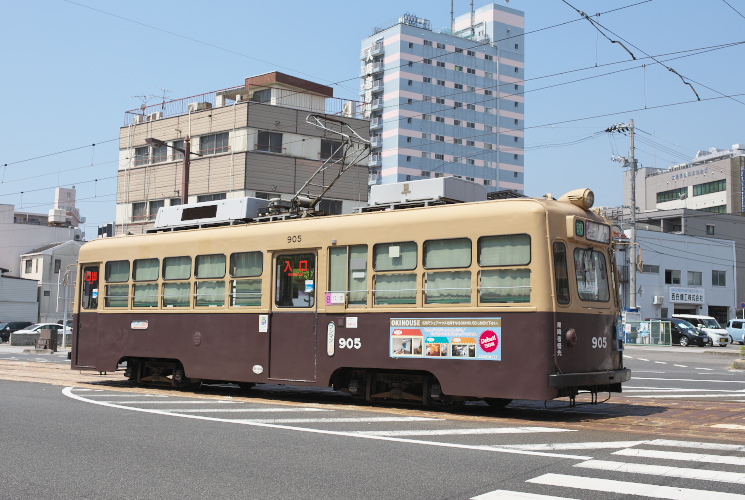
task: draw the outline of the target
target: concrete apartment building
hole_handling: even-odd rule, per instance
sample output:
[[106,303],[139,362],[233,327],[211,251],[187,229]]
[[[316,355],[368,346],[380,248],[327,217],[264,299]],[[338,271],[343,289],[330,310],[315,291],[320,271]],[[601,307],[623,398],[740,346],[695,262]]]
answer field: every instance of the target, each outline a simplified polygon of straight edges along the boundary
[[365,104],[364,115],[370,118],[370,136],[373,148],[370,163],[370,184],[376,184],[454,175],[484,185],[489,192],[507,189],[524,191],[524,13],[504,6],[489,4],[481,8],[453,19],[450,29],[433,30],[429,20],[407,14],[374,30],[373,34],[362,41],[361,97]]
[[[138,234],[152,227],[159,208],[183,203],[183,152],[185,138],[190,137],[191,160],[189,165],[186,204],[249,196],[267,199],[274,198],[291,199],[327,158],[335,155],[340,142],[339,136],[306,123],[306,118],[311,112],[344,121],[366,139],[369,135],[369,121],[361,117],[359,103],[333,98],[333,88],[277,72],[246,78],[244,85],[130,111],[125,114],[125,124],[120,131],[120,153],[116,221],[116,232]],[[327,194],[320,208],[329,213],[348,213],[367,201],[367,164],[349,169]]]
[[[692,161],[663,169],[657,168],[638,168],[636,176],[636,203],[639,212],[648,212],[657,210],[690,209],[716,213],[743,215],[745,204],[743,193],[745,158],[745,144],[734,144],[730,150],[719,150],[713,147],[707,151],[700,151]],[[625,172],[625,194],[624,205],[631,206],[631,169]]]

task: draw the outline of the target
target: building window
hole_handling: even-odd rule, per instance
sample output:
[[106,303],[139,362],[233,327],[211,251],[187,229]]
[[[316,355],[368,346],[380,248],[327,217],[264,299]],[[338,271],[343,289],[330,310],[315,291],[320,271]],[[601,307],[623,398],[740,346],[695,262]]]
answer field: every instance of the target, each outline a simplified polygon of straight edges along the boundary
[[461,90],[463,89],[463,85],[461,84],[455,83],[454,86],[455,89]]
[[476,90],[477,89],[473,86],[467,86],[467,91],[470,92],[475,92]]
[[644,264],[642,267],[642,273],[653,274],[659,274],[659,266],[657,265],[648,265]]
[[430,65],[432,64],[432,60],[430,59],[426,58],[421,61],[425,64],[430,64]]
[[493,127],[489,125],[485,125],[485,132],[491,132],[493,131]]
[[679,188],[656,193],[657,203],[661,203],[669,201],[679,200],[682,195],[687,195],[688,190],[688,187]]
[[467,140],[466,145],[469,146],[475,146],[475,142],[471,140]]
[[[475,163],[476,162],[472,159],[467,159],[466,162],[466,164],[470,165],[474,165]],[[470,178],[470,180],[473,180],[473,178]]]
[[157,215],[159,208],[164,207],[165,205],[165,200],[159,200],[155,201],[150,201],[149,204],[149,219],[154,219]]
[[431,83],[432,79],[429,77],[423,77],[423,83]]
[[493,91],[489,90],[484,90],[484,95],[489,96],[491,96],[493,93]]
[[430,138],[430,134],[426,133],[422,133],[422,139],[428,139]]
[[702,286],[702,272],[688,271],[687,274],[687,285],[692,286]]
[[408,61],[408,65],[409,67],[413,67],[413,61]]
[[411,137],[407,137],[406,140],[407,143],[410,143],[411,141]]
[[442,154],[435,154],[435,159],[438,160],[444,160],[444,155]]
[[514,124],[517,125],[518,125],[518,119],[514,119]]
[[138,202],[132,204],[132,219],[136,221],[137,220],[144,220],[147,216],[147,206],[146,202]]
[[436,44],[437,48],[441,49],[445,49],[445,44],[437,42],[439,43]]
[[463,53],[464,51],[465,50],[461,48],[457,48],[456,46],[455,51],[457,53]]
[[468,74],[475,74],[476,72],[477,71],[473,68],[467,68],[466,71]]
[[167,144],[164,144],[153,149],[153,163],[156,163],[168,161],[168,148]]
[[413,42],[409,42],[408,46],[410,47],[408,48],[413,48]]
[[519,105],[519,104],[516,100],[516,102],[514,102],[514,106],[516,109]]
[[445,121],[444,117],[440,116],[436,116],[435,119],[436,122],[439,122],[444,123]]
[[429,152],[422,152],[421,154],[422,158],[430,158],[431,156]]
[[719,180],[693,186],[693,196],[697,196],[717,192],[726,191],[726,179]]
[[706,227],[706,234],[709,235],[714,235],[715,233],[715,227],[716,226],[707,224]]
[[490,161],[484,161],[484,167],[489,168],[493,167],[492,166],[492,162]]
[[467,104],[466,107],[469,110],[475,110],[475,105],[473,104]]
[[182,140],[177,141],[173,141],[171,151],[171,160],[174,161],[183,159],[184,155],[183,151],[179,151],[174,148],[178,148],[184,151],[184,141]]
[[519,140],[519,138],[518,137],[514,137],[514,142],[518,142]]
[[491,181],[486,179],[482,181],[485,186],[489,186],[491,185]]
[[485,143],[484,146],[485,149],[491,150],[493,149],[493,145],[488,143]]
[[412,123],[412,119],[413,118],[409,117],[407,119],[407,124],[411,124]]
[[439,104],[445,104],[445,99],[443,98],[436,98],[436,103]]
[[718,286],[722,287],[726,286],[726,271],[712,270],[712,286]]
[[407,162],[410,162],[411,160],[411,156],[407,156],[406,159]]
[[229,135],[227,132],[216,134],[200,137],[200,153],[207,155],[225,153],[229,151]]
[[455,138],[453,141],[453,143],[457,145],[461,145],[462,143],[462,139],[458,138]]
[[209,194],[201,195],[197,196],[197,201],[198,203],[205,202],[217,201],[226,199],[226,193],[217,193],[213,194]]
[[[518,158],[518,154],[514,154],[513,157],[514,160],[517,160]],[[517,172],[515,172],[515,176],[517,176]]]
[[135,152],[134,165],[137,166],[147,164],[149,163],[149,158],[150,148],[147,146],[135,148]]
[[467,55],[470,56],[475,56],[475,52],[471,50],[467,50]]
[[408,80],[408,86],[412,86],[413,82],[412,80]]
[[461,72],[463,71],[463,67],[458,65],[454,65],[456,66],[454,67],[455,71],[461,71]]
[[422,117],[422,119],[427,121],[431,120],[431,115],[427,114],[423,114]]
[[485,54],[485,60],[489,60],[491,61],[493,60],[493,56],[488,54]]
[[514,70],[515,73],[518,73],[519,72],[519,68],[517,67],[515,67]]
[[182,204],[181,199],[182,198],[171,198],[169,201],[169,206],[177,206]]
[[453,121],[453,125],[455,126],[459,126],[461,125],[461,121],[456,119],[456,120]]
[[727,210],[727,206],[725,205],[719,205],[717,206],[707,207],[698,209],[698,210],[713,213],[728,213]]
[[426,46],[432,46],[432,41],[427,40],[423,40],[423,45]]
[[437,67],[441,67],[443,68],[445,67],[445,63],[441,61],[437,61]]
[[276,153],[282,153],[282,133],[266,132],[258,132],[258,139],[256,147],[257,151]]
[[519,44],[515,44],[514,47],[515,50],[518,50],[519,48]]
[[265,103],[271,101],[271,89],[264,89],[256,91],[252,94],[251,99],[254,102]]
[[472,128],[475,129],[475,123],[473,122],[467,122],[467,126],[468,128]]
[[445,140],[444,136],[440,135],[436,135],[435,138],[436,141],[444,142]]
[[680,270],[671,270],[665,269],[665,284],[677,284],[677,285],[681,284],[681,274]]
[[25,265],[25,273],[31,273],[33,270],[32,266],[33,264],[33,260],[31,259],[27,259],[24,261]]
[[458,101],[454,102],[454,107],[456,108],[460,108],[464,105],[463,104],[462,102],[456,102]]
[[445,86],[446,84],[447,83],[443,80],[437,80],[437,85],[441,86]]
[[323,140],[322,138],[321,143],[320,158],[324,160],[327,159],[332,158],[336,160],[343,158],[342,142],[338,141]]

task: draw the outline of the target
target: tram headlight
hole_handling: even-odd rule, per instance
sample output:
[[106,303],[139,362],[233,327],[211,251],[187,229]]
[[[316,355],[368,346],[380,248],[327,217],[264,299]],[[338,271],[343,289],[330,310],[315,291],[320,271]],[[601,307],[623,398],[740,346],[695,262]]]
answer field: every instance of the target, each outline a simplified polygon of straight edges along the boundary
[[575,329],[571,329],[566,332],[566,333],[565,337],[566,341],[569,345],[569,346],[573,346],[576,344],[577,340],[577,335]]
[[562,196],[558,201],[568,202],[585,210],[589,210],[594,204],[594,195],[593,191],[587,188],[584,188],[571,191]]

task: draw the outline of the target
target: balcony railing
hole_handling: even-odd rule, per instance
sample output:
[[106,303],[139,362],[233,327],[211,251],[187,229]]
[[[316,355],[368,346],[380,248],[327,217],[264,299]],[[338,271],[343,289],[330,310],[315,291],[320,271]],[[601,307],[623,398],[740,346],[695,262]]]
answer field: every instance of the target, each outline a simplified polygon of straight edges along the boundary
[[380,118],[374,118],[370,121],[370,125],[371,129],[376,128],[378,128],[382,127],[382,119]]
[[384,46],[383,42],[377,42],[370,46],[371,47],[366,48],[361,51],[361,59],[367,59],[373,56],[384,53]]
[[378,154],[372,154],[370,157],[369,164],[367,165],[372,166],[380,166],[382,163],[382,156]]

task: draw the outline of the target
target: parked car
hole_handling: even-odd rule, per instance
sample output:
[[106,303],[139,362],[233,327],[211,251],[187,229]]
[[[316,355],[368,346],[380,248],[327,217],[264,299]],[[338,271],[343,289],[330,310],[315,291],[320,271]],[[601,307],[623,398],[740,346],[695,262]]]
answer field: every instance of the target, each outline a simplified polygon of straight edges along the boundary
[[16,331],[21,330],[27,327],[32,325],[34,323],[28,322],[0,322],[0,338],[2,342],[9,342],[10,334]]
[[726,330],[729,334],[732,342],[737,342],[745,346],[745,320],[732,319],[727,322]]
[[[44,329],[48,329],[57,330],[58,335],[61,335],[63,326],[59,324],[55,323],[37,323],[39,324],[34,324],[23,329],[19,330],[13,333],[40,333],[40,330]],[[71,335],[72,329],[68,327],[65,327],[66,333],[67,335]]]
[[716,319],[710,316],[686,314],[673,314],[673,318],[683,319],[703,330],[710,337],[709,345],[712,346],[716,344],[724,348],[730,341],[729,332],[720,326]]
[[672,344],[678,344],[684,347],[694,344],[700,347],[709,344],[710,339],[704,331],[700,330],[686,320],[674,318],[647,318],[646,321],[665,321],[671,323],[671,340]]

